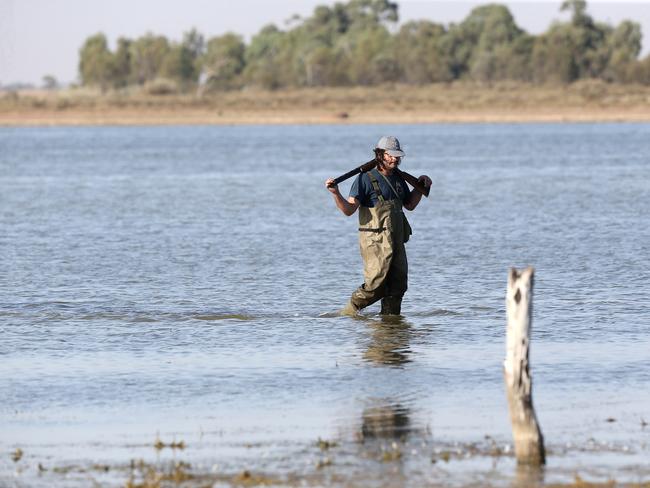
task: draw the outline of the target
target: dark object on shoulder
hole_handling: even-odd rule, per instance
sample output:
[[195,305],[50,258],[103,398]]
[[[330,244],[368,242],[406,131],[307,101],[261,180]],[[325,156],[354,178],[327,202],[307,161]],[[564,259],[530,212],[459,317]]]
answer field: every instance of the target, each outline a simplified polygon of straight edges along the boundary
[[[348,172],[334,179],[332,187],[360,173],[364,173],[369,171],[376,167],[378,163],[383,157],[383,149],[375,149],[375,158]],[[396,168],[395,171],[404,178],[404,180],[408,183],[417,191],[426,197],[428,197],[430,192],[430,187],[426,187],[415,177],[406,172],[403,171]]]

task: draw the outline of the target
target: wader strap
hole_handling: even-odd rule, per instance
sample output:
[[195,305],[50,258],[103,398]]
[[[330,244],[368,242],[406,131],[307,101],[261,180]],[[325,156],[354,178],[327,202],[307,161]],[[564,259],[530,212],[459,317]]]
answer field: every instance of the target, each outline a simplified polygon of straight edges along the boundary
[[379,173],[384,179],[388,184],[393,192],[396,196],[399,201],[403,203],[402,200],[399,195],[395,189],[393,185],[387,177],[380,172]]
[[372,185],[375,196],[376,196],[378,201],[383,203],[385,200],[380,189],[379,185],[377,180],[371,171],[367,173]]

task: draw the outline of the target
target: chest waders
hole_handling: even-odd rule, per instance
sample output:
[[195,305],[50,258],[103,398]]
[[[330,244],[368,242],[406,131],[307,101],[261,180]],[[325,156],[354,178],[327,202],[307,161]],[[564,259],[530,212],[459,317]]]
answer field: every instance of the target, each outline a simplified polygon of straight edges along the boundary
[[368,174],[375,194],[378,200],[374,207],[359,207],[359,245],[364,264],[364,283],[352,294],[349,304],[344,308],[343,313],[353,313],[381,299],[381,314],[400,314],[402,298],[407,289],[407,277],[408,269],[406,253],[404,244],[410,231],[403,213],[401,199],[385,200],[374,175],[370,171]]

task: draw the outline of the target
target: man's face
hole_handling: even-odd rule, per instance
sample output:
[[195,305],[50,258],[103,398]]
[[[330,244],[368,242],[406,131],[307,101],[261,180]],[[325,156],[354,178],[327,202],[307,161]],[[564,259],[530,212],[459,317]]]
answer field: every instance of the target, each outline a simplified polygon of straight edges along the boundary
[[384,153],[383,157],[383,161],[384,165],[387,169],[395,169],[400,164],[401,158],[389,155],[388,153]]

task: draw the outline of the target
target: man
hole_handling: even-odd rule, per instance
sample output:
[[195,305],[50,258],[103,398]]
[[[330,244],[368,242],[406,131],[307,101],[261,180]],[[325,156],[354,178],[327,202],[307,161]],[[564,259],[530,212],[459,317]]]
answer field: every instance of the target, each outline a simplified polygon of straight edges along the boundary
[[[364,263],[364,282],[352,295],[350,300],[341,313],[347,315],[354,315],[361,309],[381,299],[381,315],[400,315],[402,298],[407,289],[407,260],[404,243],[408,240],[411,230],[402,209],[414,210],[421,200],[422,194],[416,191],[410,191],[404,179],[396,170],[404,154],[396,137],[384,136],[379,141],[375,149],[378,163],[376,168],[366,173],[361,173],[354,182],[347,200],[343,197],[331,178],[326,181],[326,186],[332,194],[337,207],[347,216],[352,216],[359,208],[359,240],[361,253]],[[429,187],[432,182],[428,176],[422,175],[418,179],[425,187]]]

